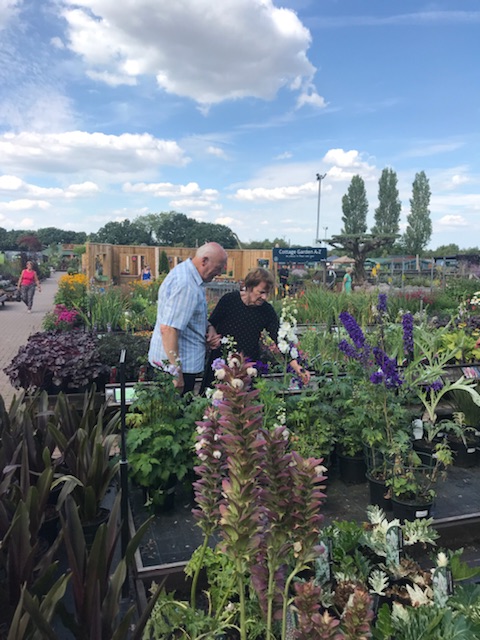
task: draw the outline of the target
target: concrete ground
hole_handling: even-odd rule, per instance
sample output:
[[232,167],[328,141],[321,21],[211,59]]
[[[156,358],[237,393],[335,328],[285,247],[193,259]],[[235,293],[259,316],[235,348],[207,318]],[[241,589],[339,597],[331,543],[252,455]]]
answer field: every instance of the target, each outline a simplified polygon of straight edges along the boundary
[[58,280],[62,273],[58,271],[41,284],[41,292],[37,290],[34,298],[32,311],[29,315],[23,302],[17,302],[9,301],[0,306],[0,393],[8,409],[15,393],[19,393],[11,385],[8,378],[3,372],[3,368],[9,365],[21,346],[25,345],[29,336],[42,329],[42,322],[45,314],[52,310],[54,303],[54,299],[58,286]]

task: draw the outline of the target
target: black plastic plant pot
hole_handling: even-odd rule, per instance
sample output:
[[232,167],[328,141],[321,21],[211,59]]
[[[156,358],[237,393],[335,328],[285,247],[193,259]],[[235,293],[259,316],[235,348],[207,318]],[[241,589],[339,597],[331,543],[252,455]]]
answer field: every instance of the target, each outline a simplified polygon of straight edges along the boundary
[[391,500],[392,506],[393,516],[403,522],[406,520],[411,521],[418,519],[423,519],[431,517],[434,503],[433,501],[427,503],[423,502],[416,503],[412,501],[403,501],[393,496]]
[[340,478],[345,484],[360,484],[366,482],[366,463],[363,455],[353,456],[348,456],[338,453],[339,470]]
[[369,484],[369,488],[370,504],[375,505],[386,511],[392,511],[392,504],[388,488],[386,485],[385,480],[376,478],[367,471],[366,477]]
[[464,468],[470,468],[477,465],[479,462],[479,452],[476,443],[467,443],[466,445],[462,442],[452,441],[448,443],[454,454],[453,465]]

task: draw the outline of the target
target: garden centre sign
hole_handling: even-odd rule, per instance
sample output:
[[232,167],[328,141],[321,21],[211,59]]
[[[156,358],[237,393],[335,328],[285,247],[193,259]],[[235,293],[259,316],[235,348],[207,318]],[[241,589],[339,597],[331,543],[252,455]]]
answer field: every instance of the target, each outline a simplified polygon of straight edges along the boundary
[[273,248],[273,261],[276,263],[304,263],[325,261],[327,257],[327,249],[324,247],[301,247],[299,248]]

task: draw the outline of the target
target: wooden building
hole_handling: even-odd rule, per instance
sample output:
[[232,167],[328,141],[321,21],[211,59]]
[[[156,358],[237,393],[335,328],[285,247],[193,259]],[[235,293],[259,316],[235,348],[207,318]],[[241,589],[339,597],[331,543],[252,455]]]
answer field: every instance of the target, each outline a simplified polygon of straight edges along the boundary
[[[141,272],[145,265],[149,266],[154,277],[159,274],[160,261],[162,252],[166,254],[171,269],[180,262],[194,256],[197,249],[193,248],[134,245],[116,245],[101,243],[93,243],[87,242],[86,251],[82,258],[82,269],[89,281],[104,282],[122,285],[139,279]],[[242,280],[249,271],[259,266],[274,269],[272,250],[251,250],[227,249],[228,259],[226,271],[220,278],[235,281]]]

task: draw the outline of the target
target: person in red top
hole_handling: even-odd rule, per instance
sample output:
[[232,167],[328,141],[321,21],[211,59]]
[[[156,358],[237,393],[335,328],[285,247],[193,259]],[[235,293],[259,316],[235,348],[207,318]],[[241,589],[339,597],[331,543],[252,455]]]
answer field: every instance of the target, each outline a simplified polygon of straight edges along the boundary
[[36,287],[41,291],[41,286],[36,272],[33,268],[33,264],[31,261],[27,261],[25,269],[21,272],[17,285],[17,289],[21,291],[21,298],[27,307],[28,313],[31,313],[32,305]]

